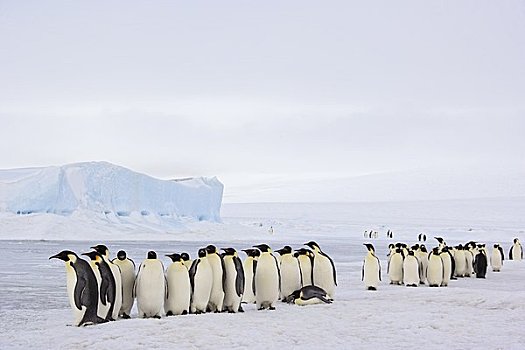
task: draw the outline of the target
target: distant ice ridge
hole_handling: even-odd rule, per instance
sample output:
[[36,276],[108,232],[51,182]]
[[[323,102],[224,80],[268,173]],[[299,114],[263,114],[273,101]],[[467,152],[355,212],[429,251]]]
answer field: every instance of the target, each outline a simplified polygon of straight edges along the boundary
[[223,185],[216,177],[210,178],[201,177],[178,180],[162,180],[153,178],[107,162],[87,162],[66,165],[59,167],[50,167],[0,170],[0,211],[21,214],[50,213],[67,216],[75,212],[95,212],[97,216],[104,215],[109,218],[126,217],[130,216],[147,218],[160,217],[172,220],[186,218],[210,221],[220,221],[220,213],[223,191]]

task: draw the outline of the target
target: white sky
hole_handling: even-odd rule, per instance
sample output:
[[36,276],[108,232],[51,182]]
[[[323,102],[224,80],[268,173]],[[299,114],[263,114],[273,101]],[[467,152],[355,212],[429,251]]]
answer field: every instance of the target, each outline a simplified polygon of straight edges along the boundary
[[426,168],[440,169],[476,167],[512,169],[525,167],[525,1],[513,1],[156,1],[146,2],[112,1],[0,1],[0,168],[57,165],[79,161],[104,160],[161,178],[216,174],[229,188],[274,177],[326,178]]

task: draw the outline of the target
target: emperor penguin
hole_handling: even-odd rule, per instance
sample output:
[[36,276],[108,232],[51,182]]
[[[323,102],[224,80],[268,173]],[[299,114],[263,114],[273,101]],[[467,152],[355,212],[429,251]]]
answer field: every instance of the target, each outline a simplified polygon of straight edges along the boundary
[[301,306],[308,305],[323,303],[331,304],[333,301],[327,293],[321,288],[317,286],[309,285],[302,288],[293,292],[289,297],[289,302],[294,303]]
[[189,273],[180,254],[174,253],[175,254],[165,255],[172,260],[172,264],[167,269],[166,274],[168,290],[167,297],[164,306],[165,311],[167,316],[178,315],[185,315],[189,313],[191,296],[191,287]]
[[98,296],[98,287],[95,275],[89,264],[84,260],[79,258],[74,252],[68,250],[64,250],[59,253],[50,257],[49,259],[59,259],[65,261],[67,292],[70,304],[73,311],[75,326],[81,326],[103,322],[103,320],[97,316]]
[[207,255],[207,259],[209,263],[212,270],[213,277],[212,281],[212,289],[208,305],[207,311],[216,312],[220,312],[223,310],[224,290],[224,263],[217,249],[214,245],[209,245],[206,247]]
[[325,290],[328,295],[333,299],[335,295],[335,287],[337,286],[336,269],[333,261],[330,256],[323,252],[317,243],[313,241],[304,244],[309,247],[313,250],[314,255],[313,264],[313,284]]
[[394,252],[390,257],[389,262],[387,268],[387,272],[390,279],[390,284],[394,284],[403,285],[403,265],[404,257],[403,253],[402,248],[396,248]]
[[438,241],[439,245],[438,243],[438,249],[440,253],[442,249],[447,245],[443,238],[441,237],[433,237]]
[[409,250],[407,255],[403,261],[403,278],[404,284],[408,287],[416,287],[420,284],[419,266],[419,262],[413,250]]
[[198,250],[198,257],[193,262],[189,272],[190,282],[192,289],[192,295],[190,309],[191,313],[196,314],[205,313],[209,302],[213,284],[213,272],[207,257],[207,251],[205,247]]
[[122,280],[120,268],[116,264],[112,263],[110,259],[109,250],[105,245],[100,244],[90,248],[93,249],[99,253],[110,268],[114,278],[115,282],[115,305],[113,309],[112,318],[116,320],[118,317],[122,304]]
[[365,287],[368,290],[377,290],[378,285],[381,280],[381,266],[379,258],[375,254],[375,249],[373,245],[369,243],[365,243],[368,252],[364,259],[363,263],[362,272],[362,281],[364,281]]
[[460,244],[455,247],[455,253],[456,273],[455,271],[456,277],[464,277],[466,273],[467,269],[467,263],[465,253],[463,246]]
[[245,275],[245,281],[244,292],[242,302],[249,303],[255,303],[255,287],[254,276],[257,265],[257,260],[260,255],[260,250],[253,248],[248,249],[244,249],[241,251],[246,252],[247,256],[243,263],[243,268]]
[[478,252],[475,257],[474,263],[474,267],[476,276],[476,278],[485,278],[487,269],[487,259],[485,251],[482,245],[478,245]]
[[429,254],[428,261],[427,276],[427,280],[430,287],[438,287],[442,285],[444,273],[443,266],[443,261],[440,256],[439,248],[435,247]]
[[113,321],[117,319],[113,318],[115,305],[116,289],[115,281],[113,275],[109,266],[98,252],[94,251],[81,254],[87,256],[91,259],[89,263],[94,273],[98,283],[99,293],[98,316],[107,321]]
[[417,252],[417,256],[419,263],[419,272],[420,284],[425,284],[426,278],[427,280],[428,257],[428,252],[425,245],[421,243]]
[[163,311],[164,302],[167,294],[167,286],[164,273],[164,268],[162,262],[157,259],[157,254],[153,251],[149,251],[147,255],[147,259],[143,261],[139,268],[135,282],[134,290],[137,300],[137,305],[139,317],[146,318],[152,317],[155,318],[160,318]]
[[280,263],[281,290],[280,292],[282,301],[285,302],[285,299],[296,290],[300,289],[302,287],[301,274],[299,263],[297,258],[298,254],[293,252],[291,246],[286,246],[281,249],[275,251],[281,256]]
[[183,263],[189,271],[189,270],[191,267],[193,261],[191,259],[189,254],[185,252],[184,252],[180,254],[180,255],[183,261]]
[[503,264],[504,259],[504,255],[502,247],[498,244],[494,244],[494,247],[492,252],[490,261],[491,263],[492,268],[494,272],[500,272]]
[[237,251],[233,248],[221,248],[225,253],[223,258],[224,264],[225,281],[224,288],[225,293],[223,307],[224,305],[224,310],[230,313],[244,312],[241,306],[242,297],[244,293],[245,279],[244,271],[242,262],[238,256]]
[[464,276],[465,277],[471,277],[471,276],[474,272],[473,268],[474,256],[476,248],[475,247],[475,243],[473,242],[468,242],[464,247],[466,266],[466,270]]
[[130,317],[131,310],[134,303],[133,288],[135,280],[135,265],[133,260],[129,259],[125,251],[121,249],[117,254],[116,258],[112,260],[112,263],[118,266],[120,270],[121,274],[122,282],[122,304],[118,315],[125,319],[131,318]]
[[521,244],[518,238],[516,238],[513,240],[513,244],[509,252],[509,260],[522,260],[523,258],[523,249]]
[[253,247],[260,249],[261,253],[257,263],[257,268],[254,276],[256,295],[256,306],[258,310],[266,309],[273,310],[275,309],[274,303],[279,299],[280,283],[280,273],[276,258],[272,253],[271,248],[265,244],[261,244]]
[[297,258],[299,262],[301,273],[302,286],[312,285],[313,277],[313,259],[314,255],[310,249],[302,248],[296,251],[298,255]]
[[443,276],[441,284],[441,286],[447,287],[451,277],[452,271],[452,260],[450,255],[448,251],[448,247],[444,246],[441,250],[440,256],[442,260],[443,270]]

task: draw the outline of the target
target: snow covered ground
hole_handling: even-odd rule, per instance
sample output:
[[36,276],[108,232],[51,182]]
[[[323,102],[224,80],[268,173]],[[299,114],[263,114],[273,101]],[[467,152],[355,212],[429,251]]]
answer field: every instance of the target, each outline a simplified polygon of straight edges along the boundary
[[[429,247],[435,244],[434,235],[444,236],[450,245],[473,239],[491,244],[501,242],[507,256],[512,238],[518,237],[525,242],[523,210],[524,200],[519,198],[506,200],[347,204],[229,204],[222,207],[222,223],[187,223],[176,229],[151,231],[147,228],[115,223],[106,227],[87,227],[67,221],[56,221],[54,216],[25,215],[22,222],[14,218],[0,218],[2,252],[0,259],[0,349],[46,348],[63,349],[80,349],[97,347],[134,349],[149,348],[297,348],[301,346],[312,348],[405,348],[410,347],[460,349],[522,349],[525,342],[523,327],[525,323],[525,262],[506,261],[501,273],[488,272],[486,280],[472,278],[452,281],[447,288],[388,286],[386,273],[387,229],[394,230],[394,241],[415,242],[419,232],[427,233]],[[125,249],[138,264],[152,248],[160,255],[188,250],[194,256],[198,247],[213,243],[220,247],[231,246],[240,249],[265,242],[277,249],[288,243],[297,248],[310,239],[316,240],[325,252],[331,255],[337,267],[339,285],[336,291],[336,301],[331,305],[297,306],[278,303],[276,311],[256,311],[253,305],[246,306],[244,314],[210,314],[154,319],[137,319],[135,309],[130,319],[84,328],[71,327],[72,317],[65,289],[65,276],[63,262],[49,261],[48,257],[65,248],[84,253],[93,244],[106,242],[113,254],[119,249]],[[377,292],[365,291],[361,281],[361,261],[367,251],[362,244],[371,240],[382,261],[383,281]],[[364,240],[364,229],[375,229],[381,233],[378,239]],[[31,231],[30,240],[20,239],[25,229]],[[270,226],[275,230],[273,235],[269,233]],[[166,267],[169,258],[162,258]]]

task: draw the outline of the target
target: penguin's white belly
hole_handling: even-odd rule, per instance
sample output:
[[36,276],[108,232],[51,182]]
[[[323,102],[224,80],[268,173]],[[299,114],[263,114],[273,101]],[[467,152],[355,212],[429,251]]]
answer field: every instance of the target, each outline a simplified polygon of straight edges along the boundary
[[259,259],[255,275],[256,299],[257,307],[260,307],[264,303],[272,305],[279,298],[279,278],[275,259],[270,255],[266,256],[262,255]]
[[237,272],[234,264],[231,260],[226,262],[225,263],[225,270],[226,276],[225,285],[224,308],[232,311],[237,312],[239,308],[240,302],[241,304],[242,295],[240,296],[237,295],[236,286],[236,280]]
[[194,277],[194,288],[191,307],[193,312],[198,311],[205,312],[210,298],[212,288],[213,278],[213,274],[211,268],[207,262],[202,260],[197,267],[197,271]]
[[464,277],[471,277],[471,276],[473,272],[473,256],[471,252],[465,252],[466,269],[465,272]]
[[78,326],[82,320],[87,308],[83,305],[80,310],[76,306],[74,298],[74,292],[77,281],[76,273],[74,269],[68,263],[66,266],[66,273],[67,279],[66,284],[69,301],[73,311],[74,321],[74,326]]
[[494,271],[500,271],[500,270],[502,266],[502,262],[501,255],[498,249],[495,249],[492,254],[491,259],[491,265]]
[[419,263],[416,257],[412,256],[407,256],[403,263],[403,279],[405,285],[419,285],[420,278],[419,273]]
[[129,260],[125,260],[122,264],[118,264],[121,270],[122,284],[122,305],[120,309],[120,314],[125,314],[129,316],[133,305],[134,300],[133,295],[133,287],[135,279],[134,265]]
[[243,302],[250,303],[254,303],[255,301],[255,296],[253,292],[252,286],[253,280],[253,259],[251,258],[247,258],[244,263],[243,268],[245,273],[245,277],[244,294],[242,300]]
[[300,298],[296,298],[298,299],[295,299],[295,304],[297,305],[304,306],[309,305],[320,304],[324,302],[317,298],[311,298],[307,300],[304,300]]
[[443,266],[441,258],[438,256],[434,256],[433,254],[429,260],[429,262],[427,272],[427,280],[430,286],[431,285],[435,285],[440,286],[443,280]]
[[213,311],[217,310],[222,311],[224,297],[223,282],[223,275],[222,266],[221,262],[220,257],[215,254],[207,258],[209,262],[212,269],[213,279],[212,288],[209,300],[209,305]]
[[139,317],[143,317],[145,315],[146,317],[159,316],[161,315],[164,302],[165,290],[165,283],[164,276],[161,266],[158,267],[149,265],[142,269],[138,278],[138,283],[136,291],[137,302],[137,306],[139,310]]
[[456,267],[455,275],[458,277],[462,277],[465,275],[466,271],[466,259],[464,251],[460,250],[459,249],[456,253],[455,258],[455,269]]
[[447,254],[443,256],[442,255],[443,269],[443,277],[441,285],[444,286],[448,286],[449,281],[450,281],[452,266],[451,259],[447,252]]
[[281,298],[285,298],[291,294],[296,290],[299,290],[301,287],[301,274],[298,262],[295,258],[291,257],[290,258],[284,257],[281,262]]
[[312,285],[312,267],[310,258],[302,255],[297,259],[299,259],[301,272],[302,276],[302,284],[303,288],[305,286]]
[[119,267],[111,262],[108,262],[115,280],[115,300],[113,312],[112,316],[114,320],[117,320],[122,304],[122,279],[120,269]]
[[372,256],[366,256],[364,262],[364,279],[365,287],[372,287],[377,288],[379,281],[379,273],[380,269],[378,260]]
[[334,298],[335,288],[335,284],[332,264],[328,258],[320,254],[316,254],[314,261],[313,272],[313,284],[325,290],[330,298]]
[[402,268],[403,264],[403,259],[400,253],[396,253],[391,257],[390,261],[389,272],[388,272],[390,280],[393,283],[402,283],[403,281],[403,272]]
[[168,287],[168,298],[165,305],[165,311],[167,312],[171,311],[175,315],[181,315],[184,311],[189,312],[191,293],[191,288],[189,276],[187,268],[182,263],[178,266],[173,266],[173,263],[168,269],[167,273]]
[[522,260],[521,256],[522,252],[521,246],[520,245],[514,244],[512,248],[512,254],[513,260]]

